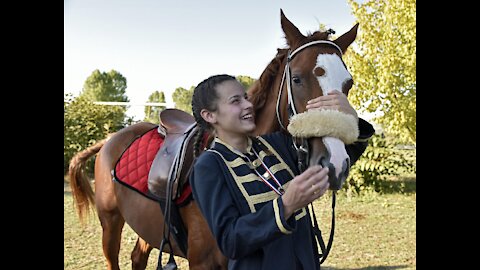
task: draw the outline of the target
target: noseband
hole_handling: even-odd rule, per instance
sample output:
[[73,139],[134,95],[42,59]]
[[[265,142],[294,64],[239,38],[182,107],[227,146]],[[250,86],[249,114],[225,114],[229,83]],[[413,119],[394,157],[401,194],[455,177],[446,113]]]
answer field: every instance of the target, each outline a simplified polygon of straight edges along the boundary
[[[291,81],[290,66],[290,62],[293,60],[294,56],[304,49],[310,46],[318,44],[328,44],[333,46],[338,49],[341,55],[343,55],[341,48],[333,42],[328,40],[319,40],[307,43],[299,47],[293,51],[289,51],[280,86],[279,93],[277,99],[276,108],[276,112],[277,120],[282,129],[287,130],[281,121],[281,117],[279,112],[280,106],[280,99],[282,94],[284,81],[285,82],[286,80],[289,119],[298,113],[296,109],[294,101],[294,97],[292,93]],[[300,137],[293,137],[294,145],[296,149],[298,156],[298,166],[301,173],[308,167],[309,153],[309,148],[307,139]]]

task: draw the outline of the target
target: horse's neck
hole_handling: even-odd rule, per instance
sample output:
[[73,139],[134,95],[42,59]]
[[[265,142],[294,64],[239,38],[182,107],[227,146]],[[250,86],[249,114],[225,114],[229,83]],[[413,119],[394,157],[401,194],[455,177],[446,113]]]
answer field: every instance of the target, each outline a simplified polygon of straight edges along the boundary
[[[267,100],[267,102],[262,109],[262,110],[257,111],[255,116],[256,124],[256,128],[254,132],[256,135],[260,135],[270,133],[276,131],[280,129],[276,116],[276,102],[268,102]],[[271,97],[269,100],[273,100]]]
[[[272,93],[267,96],[264,106],[260,110],[256,111],[255,119],[256,121],[256,128],[254,132],[256,135],[260,135],[274,132],[282,129],[278,121],[276,111],[276,104],[280,85],[281,81],[281,77],[276,79],[272,85],[271,89],[263,90]],[[282,97],[280,101],[280,106],[279,111],[281,114],[281,118],[283,122],[285,122],[284,120],[287,115],[283,113],[284,107],[286,110],[286,101],[285,96],[282,92]],[[286,123],[282,124],[286,127]],[[283,74],[283,71],[279,74]]]
[[[256,82],[253,87],[253,91],[257,97],[254,100],[256,127],[255,134],[260,135],[282,130],[277,117],[277,108],[276,108],[280,85],[282,80],[283,74],[287,59],[287,49],[281,49],[260,76],[259,81]],[[285,128],[288,123],[287,101],[285,92],[282,95],[278,110],[281,115],[279,116]],[[256,106],[258,105],[263,103],[263,105]],[[260,87],[256,89],[255,87]]]

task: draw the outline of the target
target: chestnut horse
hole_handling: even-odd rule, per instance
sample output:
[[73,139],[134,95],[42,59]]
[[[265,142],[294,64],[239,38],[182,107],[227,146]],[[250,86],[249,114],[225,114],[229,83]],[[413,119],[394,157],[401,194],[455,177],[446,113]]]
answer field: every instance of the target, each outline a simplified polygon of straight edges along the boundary
[[[131,255],[132,269],[145,269],[151,249],[159,247],[162,240],[164,219],[158,203],[112,180],[112,171],[118,159],[134,139],[156,126],[154,124],[142,122],[127,127],[79,153],[72,158],[70,165],[70,183],[76,207],[81,220],[91,205],[95,206],[103,230],[102,241],[103,251],[107,261],[108,269],[119,269],[118,260],[122,230],[125,221],[139,236]],[[346,95],[352,84],[352,80],[341,57],[356,37],[357,25],[335,40],[329,42],[328,37],[331,32],[315,32],[305,37],[281,12],[281,24],[289,48],[279,49],[277,55],[268,65],[259,78],[249,90],[249,97],[254,106],[257,126],[256,135],[286,129],[291,115],[305,111],[306,102],[310,99],[324,94],[333,89],[342,90]],[[227,258],[222,255],[196,203],[194,199],[178,210],[188,233],[188,254],[183,254],[176,243],[172,241],[173,254],[189,259],[189,269],[227,269]],[[309,142],[310,148],[310,164],[316,164],[328,154],[321,138],[310,138]],[[97,153],[95,171],[95,193],[90,185],[84,171],[86,161]],[[329,76],[326,81],[321,79],[322,75]]]

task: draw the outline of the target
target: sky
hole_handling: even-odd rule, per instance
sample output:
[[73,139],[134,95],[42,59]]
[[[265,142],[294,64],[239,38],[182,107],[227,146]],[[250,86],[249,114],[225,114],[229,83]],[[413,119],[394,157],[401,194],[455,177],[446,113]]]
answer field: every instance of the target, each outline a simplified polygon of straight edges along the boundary
[[[172,92],[179,87],[189,89],[208,77],[212,75],[224,73],[235,76],[244,75],[257,79],[276,53],[278,48],[284,48],[286,44],[280,22],[280,8],[285,15],[304,35],[318,30],[320,23],[335,30],[337,35],[343,34],[356,23],[346,0],[275,0],[244,0],[240,1],[186,0],[169,1],[159,0],[64,0],[64,93],[71,93],[76,96],[82,91],[85,80],[97,69],[101,72],[117,71],[127,79],[126,96],[135,104],[147,102],[149,95],[155,91],[164,91],[169,107],[173,107]],[[130,106],[127,114],[141,121],[144,116],[144,106]]]

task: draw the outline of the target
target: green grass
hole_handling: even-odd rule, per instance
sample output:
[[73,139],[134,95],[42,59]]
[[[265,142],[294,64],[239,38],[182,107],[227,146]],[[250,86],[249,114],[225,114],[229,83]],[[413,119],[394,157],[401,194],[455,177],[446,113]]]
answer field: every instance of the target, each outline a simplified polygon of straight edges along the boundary
[[[331,252],[326,261],[322,264],[322,269],[333,270],[360,269],[364,270],[369,269],[375,270],[386,269],[416,269],[416,193],[414,188],[405,194],[393,193],[380,194],[371,193],[357,197],[348,198],[341,191],[337,197],[336,210],[336,225],[335,236]],[[106,262],[101,247],[101,227],[96,216],[92,215],[85,227],[81,226],[74,210],[71,195],[68,191],[64,191],[64,269],[106,269]],[[320,199],[314,203],[316,214],[326,242],[330,231],[331,205],[331,198],[327,196]],[[125,224],[120,255],[120,269],[131,269],[130,253],[136,243],[136,235],[129,226]],[[158,254],[158,250],[154,249],[150,256],[147,269],[156,269]],[[175,258],[180,269],[188,269],[188,263],[184,258]],[[168,254],[163,254],[163,261],[168,260]]]
[[[337,195],[335,229],[335,235],[331,252],[323,265],[325,269],[416,269],[416,193],[407,195],[395,194],[372,195],[352,198]],[[321,227],[324,237],[324,241],[328,241],[328,235],[330,231],[331,207],[331,198],[323,198],[314,203],[318,219],[322,222]]]

